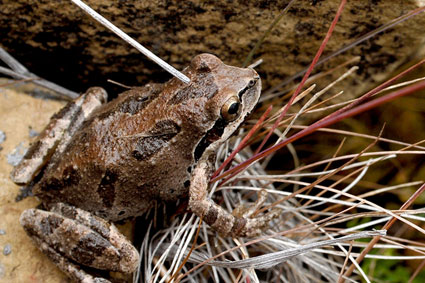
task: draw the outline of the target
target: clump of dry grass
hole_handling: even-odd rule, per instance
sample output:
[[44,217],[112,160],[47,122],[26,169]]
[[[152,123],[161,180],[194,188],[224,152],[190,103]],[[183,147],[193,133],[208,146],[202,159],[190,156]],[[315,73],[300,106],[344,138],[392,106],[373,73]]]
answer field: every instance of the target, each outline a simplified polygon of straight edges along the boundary
[[[356,260],[364,250],[370,246],[371,239],[380,239],[373,247],[373,253],[368,252],[364,258],[395,260],[425,259],[425,246],[419,242],[405,240],[401,237],[385,234],[389,221],[397,220],[423,234],[424,210],[403,208],[390,210],[369,199],[375,199],[386,193],[406,188],[425,189],[422,181],[402,183],[395,185],[381,185],[376,189],[361,193],[356,188],[362,180],[380,164],[387,164],[402,155],[425,155],[425,148],[417,144],[411,144],[377,136],[366,135],[348,131],[327,128],[323,130],[342,140],[340,145],[336,145],[334,152],[327,152],[328,157],[303,166],[303,158],[298,156],[296,146],[289,144],[287,155],[272,155],[252,165],[240,174],[223,184],[216,182],[212,185],[210,196],[231,212],[242,204],[248,206],[257,200],[258,192],[267,191],[266,201],[256,212],[263,213],[272,207],[279,207],[282,211],[280,217],[270,222],[263,235],[254,239],[222,238],[196,217],[188,212],[177,219],[166,229],[145,234],[141,249],[142,261],[141,271],[142,281],[151,282],[181,282],[188,281],[205,282],[212,280],[219,282],[274,282],[357,281],[361,279],[368,282],[380,279],[368,276],[360,267]],[[336,88],[338,81],[348,78],[356,67],[351,67],[334,83],[312,95],[313,86],[298,97],[307,99],[297,113],[287,114],[279,127],[274,130],[275,140],[284,139],[291,130],[306,128],[307,114],[312,113],[323,113],[350,102],[335,106],[331,99],[317,102],[318,97],[327,92],[340,93]],[[221,148],[217,160],[217,168],[246,135],[246,131],[241,130],[238,135]],[[361,138],[369,141],[369,145],[357,153],[341,154],[351,138]],[[294,164],[293,169],[277,174],[267,172],[268,163]],[[279,109],[263,125],[263,131],[256,134],[251,140],[261,140],[279,114]],[[253,156],[254,152],[250,147],[246,147],[235,156],[234,164],[239,164]],[[418,254],[413,256],[395,256],[385,255],[387,250],[408,249]],[[398,146],[399,150],[373,150],[377,142]],[[395,88],[416,82],[415,80],[391,87]],[[352,264],[355,268],[352,275],[348,271]],[[139,280],[140,275],[136,275],[135,281]],[[248,124],[256,124],[252,119]],[[298,104],[304,100],[298,99]]]
[[[221,184],[213,183],[210,195],[230,212],[242,204],[248,205],[256,201],[260,192],[267,191],[267,197],[262,207],[257,207],[257,213],[263,213],[269,209],[279,207],[282,211],[280,217],[270,222],[262,236],[255,239],[222,238],[192,214],[185,214],[166,229],[145,234],[141,250],[142,259],[140,273],[135,275],[135,281],[158,282],[181,282],[185,281],[206,282],[212,281],[221,282],[307,282],[380,281],[371,274],[366,274],[359,264],[363,258],[405,261],[425,258],[425,245],[418,241],[406,240],[400,235],[386,235],[386,231],[397,221],[423,235],[424,209],[410,209],[413,202],[425,188],[424,181],[401,182],[395,185],[371,183],[364,178],[383,166],[390,166],[404,155],[423,156],[425,149],[420,143],[412,144],[387,138],[382,130],[377,136],[373,136],[345,130],[326,128],[322,126],[314,128],[331,139],[318,138],[319,142],[328,143],[338,139],[340,143],[326,147],[334,150],[323,153],[319,159],[312,160],[304,148],[287,143],[287,155],[272,153],[263,159],[256,158],[258,151],[246,147],[235,155],[234,164],[246,163],[248,159],[258,161]],[[313,94],[314,84],[299,95],[293,95],[291,102],[302,104],[295,113],[287,114],[288,106],[275,111],[271,118],[261,123],[263,130],[253,136],[248,144],[261,141],[270,129],[277,144],[288,136],[296,136],[292,131],[312,128],[311,114],[322,116],[327,112],[346,107],[336,113],[348,112],[347,105],[358,104],[381,92],[422,81],[424,77],[389,87],[406,72],[394,77],[361,98],[333,104],[332,100],[343,93],[334,87],[340,81],[348,78],[357,68],[349,65],[359,62],[359,58],[355,57],[329,72],[339,69],[348,69],[335,82]],[[390,210],[377,200],[391,192],[407,189],[414,189],[415,193],[400,207]],[[238,135],[222,147],[218,155],[217,168],[247,135],[241,130]],[[285,93],[268,91],[261,99],[264,109],[268,108],[273,98],[280,97],[282,103],[272,103],[284,105]],[[354,138],[370,142],[364,148],[353,152],[350,143]],[[387,251],[412,251],[414,255],[392,256]],[[310,84],[328,74],[324,72],[304,81]],[[274,169],[279,172],[272,175],[269,164],[275,164]],[[421,264],[412,275],[411,280],[420,272]],[[378,150],[381,146],[395,148],[395,150]],[[319,97],[326,93],[328,97],[317,103]],[[299,147],[305,152],[299,155]],[[373,190],[362,191],[366,187]],[[351,111],[353,115],[360,112]],[[295,92],[302,90],[300,86]]]

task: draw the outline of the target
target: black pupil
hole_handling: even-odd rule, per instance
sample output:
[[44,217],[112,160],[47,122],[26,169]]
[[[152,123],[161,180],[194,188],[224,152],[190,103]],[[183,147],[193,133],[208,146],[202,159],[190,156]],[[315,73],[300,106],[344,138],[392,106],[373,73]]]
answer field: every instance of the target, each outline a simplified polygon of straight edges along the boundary
[[233,115],[237,113],[239,109],[239,103],[235,102],[236,103],[232,103],[228,109],[228,113],[231,115]]

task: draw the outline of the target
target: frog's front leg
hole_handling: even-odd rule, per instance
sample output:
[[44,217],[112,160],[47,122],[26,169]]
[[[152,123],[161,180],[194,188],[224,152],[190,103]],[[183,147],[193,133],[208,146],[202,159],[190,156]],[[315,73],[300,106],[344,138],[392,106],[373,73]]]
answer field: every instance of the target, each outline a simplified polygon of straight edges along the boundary
[[44,253],[50,257],[57,266],[71,278],[79,282],[109,282],[102,278],[95,278],[80,268],[80,265],[91,267],[96,269],[131,273],[135,271],[137,267],[139,259],[139,254],[132,244],[119,232],[115,226],[100,218],[78,208],[61,203],[54,205],[49,212],[37,209],[29,209],[23,212],[20,219],[21,224],[27,233]]
[[107,94],[105,90],[99,87],[93,87],[88,89],[85,93],[73,101],[70,102],[56,114],[52,116],[49,123],[31,146],[19,164],[14,169],[11,174],[11,177],[14,182],[21,185],[29,184],[47,163],[53,154],[59,151],[63,151],[74,133],[78,130],[86,119],[101,105],[107,101]]
[[[254,218],[250,218],[238,215],[234,215],[230,213],[217,204],[207,196],[208,190],[210,170],[209,169],[210,165],[206,162],[199,162],[193,171],[189,194],[190,194],[189,203],[191,211],[200,217],[209,225],[221,235],[234,237],[239,236],[245,236],[252,237],[261,233],[264,228],[268,226],[270,221],[281,214],[281,209],[274,209],[267,213]],[[258,204],[264,201],[264,196],[260,196]]]

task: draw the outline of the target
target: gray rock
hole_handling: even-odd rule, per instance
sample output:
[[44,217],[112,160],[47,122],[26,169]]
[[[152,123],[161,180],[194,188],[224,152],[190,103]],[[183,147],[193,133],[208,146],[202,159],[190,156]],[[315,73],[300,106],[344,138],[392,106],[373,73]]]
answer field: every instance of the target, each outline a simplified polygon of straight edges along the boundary
[[12,248],[10,244],[6,244],[3,250],[3,254],[7,256],[7,255],[11,254],[12,250]]

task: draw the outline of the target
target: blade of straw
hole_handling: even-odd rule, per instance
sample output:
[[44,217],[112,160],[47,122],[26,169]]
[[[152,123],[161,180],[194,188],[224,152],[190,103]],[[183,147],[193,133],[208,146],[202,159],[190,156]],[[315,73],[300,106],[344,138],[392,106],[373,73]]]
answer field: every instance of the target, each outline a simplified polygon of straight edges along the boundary
[[190,83],[190,79],[179,71],[170,65],[154,54],[132,38],[125,33],[106,19],[84,3],[79,0],[70,0],[96,20],[103,25],[120,37],[125,41],[134,47],[150,59],[159,65],[168,72],[180,80],[186,83]]
[[10,67],[10,69],[0,66],[0,73],[14,78],[20,80],[29,80],[36,84],[51,90],[55,92],[68,98],[75,99],[80,95],[77,93],[72,91],[55,84],[42,78],[41,78],[30,72],[21,64],[7,52],[2,48],[0,46],[0,60]]

